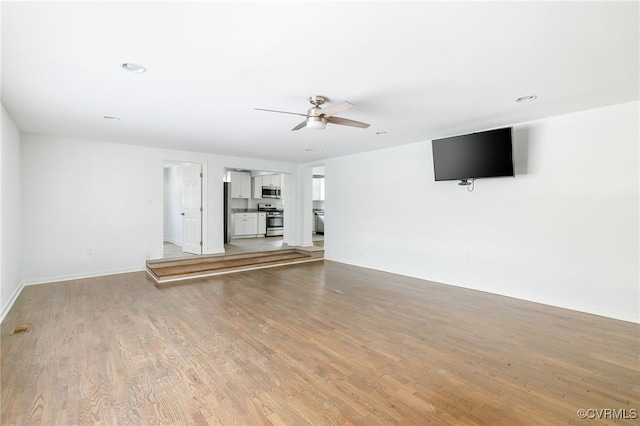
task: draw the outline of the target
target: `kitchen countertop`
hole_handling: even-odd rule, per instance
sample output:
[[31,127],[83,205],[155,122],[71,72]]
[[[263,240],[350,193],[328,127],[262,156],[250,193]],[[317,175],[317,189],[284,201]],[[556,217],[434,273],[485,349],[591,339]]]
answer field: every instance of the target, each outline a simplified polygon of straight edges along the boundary
[[[265,210],[251,209],[232,209],[232,214],[239,213],[264,213],[269,212]],[[285,211],[282,209],[277,209],[275,210],[270,210],[272,211],[279,212],[283,213]]]

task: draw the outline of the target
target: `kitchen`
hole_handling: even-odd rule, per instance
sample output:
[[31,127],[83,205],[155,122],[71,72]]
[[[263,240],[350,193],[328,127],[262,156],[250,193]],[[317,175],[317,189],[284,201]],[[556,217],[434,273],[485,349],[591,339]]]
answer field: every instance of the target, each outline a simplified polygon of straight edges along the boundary
[[[227,252],[238,250],[271,250],[281,248],[283,244],[284,224],[284,175],[272,172],[238,169],[227,169],[225,173],[224,192],[224,238],[225,248]],[[324,242],[324,167],[313,167],[313,199],[312,222],[313,244],[318,247],[322,247]]]
[[[284,243],[285,208],[291,197],[290,188],[285,188],[285,180],[286,174],[262,169],[248,169],[226,168],[222,177],[225,183],[224,196],[224,209],[222,219],[224,226],[220,239],[226,253],[237,251],[265,251],[279,249],[288,245]],[[164,163],[163,231],[164,257],[171,258],[205,254],[201,251],[202,245],[197,243],[202,240],[200,232],[193,238],[195,250],[186,250],[186,241],[190,241],[185,230],[190,229],[185,223],[187,208],[184,203],[187,198],[185,194],[193,192],[185,187],[187,169],[195,167],[197,174],[201,173],[202,164],[167,160]],[[324,248],[323,218],[324,208],[324,168],[313,167],[313,203],[309,212],[312,231],[310,243],[317,248]],[[197,208],[202,211],[201,197],[196,197],[198,201]]]
[[[284,184],[284,178],[283,174],[237,169],[226,170],[224,186],[224,241],[226,246],[232,242],[237,245],[248,246],[256,246],[265,245],[275,248],[282,245],[282,237],[284,233],[284,202],[282,198],[282,192]],[[247,239],[255,239],[266,238],[270,241],[243,241]]]

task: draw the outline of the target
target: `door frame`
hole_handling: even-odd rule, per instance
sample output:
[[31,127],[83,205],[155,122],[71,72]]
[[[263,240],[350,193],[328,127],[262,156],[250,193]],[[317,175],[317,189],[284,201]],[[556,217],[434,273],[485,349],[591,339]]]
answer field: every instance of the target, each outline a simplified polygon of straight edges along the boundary
[[[162,175],[162,202],[160,207],[162,210],[162,225],[160,241],[162,245],[161,248],[162,258],[164,258],[165,223],[167,219],[165,216],[165,184],[164,171],[167,167],[167,165],[174,166],[188,163],[189,164],[199,164],[201,171],[201,227],[200,231],[202,244],[201,249],[201,255],[207,254],[207,210],[205,206],[207,205],[207,162],[198,160],[188,159],[164,158],[161,165]],[[185,256],[197,256],[199,255],[189,254],[185,253]]]

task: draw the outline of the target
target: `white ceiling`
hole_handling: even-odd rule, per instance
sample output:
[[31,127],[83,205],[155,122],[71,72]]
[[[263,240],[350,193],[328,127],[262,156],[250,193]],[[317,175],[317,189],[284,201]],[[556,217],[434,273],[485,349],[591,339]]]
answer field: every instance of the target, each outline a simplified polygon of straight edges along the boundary
[[[2,3],[2,102],[21,131],[158,147],[296,162],[305,162],[486,129],[639,99],[639,2],[345,2],[312,1],[282,2],[6,2]],[[333,102],[349,101],[355,105],[338,116],[371,123],[368,129],[330,125],[324,130],[291,130],[303,117],[257,111],[254,107],[305,113],[310,95],[326,95]],[[128,73],[120,67],[126,61],[146,66],[145,74]],[[533,94],[539,97],[532,103],[515,103],[515,98]],[[108,121],[102,116],[118,116],[121,121]]]

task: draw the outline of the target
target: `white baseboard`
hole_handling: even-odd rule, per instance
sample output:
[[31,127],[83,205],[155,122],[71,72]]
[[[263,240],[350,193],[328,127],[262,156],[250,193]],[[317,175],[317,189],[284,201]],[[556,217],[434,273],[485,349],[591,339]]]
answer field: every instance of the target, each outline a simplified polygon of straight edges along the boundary
[[127,273],[145,271],[146,267],[144,265],[139,267],[135,267],[101,271],[88,273],[74,274],[60,276],[56,276],[33,279],[25,280],[23,285],[37,285],[57,282],[81,279],[90,278]]
[[163,242],[168,242],[176,245],[182,247],[183,243],[181,240],[178,240],[170,238],[164,238]]
[[6,316],[12,307],[22,291],[24,289],[25,285],[24,281],[19,284],[19,285],[12,295],[10,299],[6,305],[2,310],[0,313],[0,324],[3,322]]

